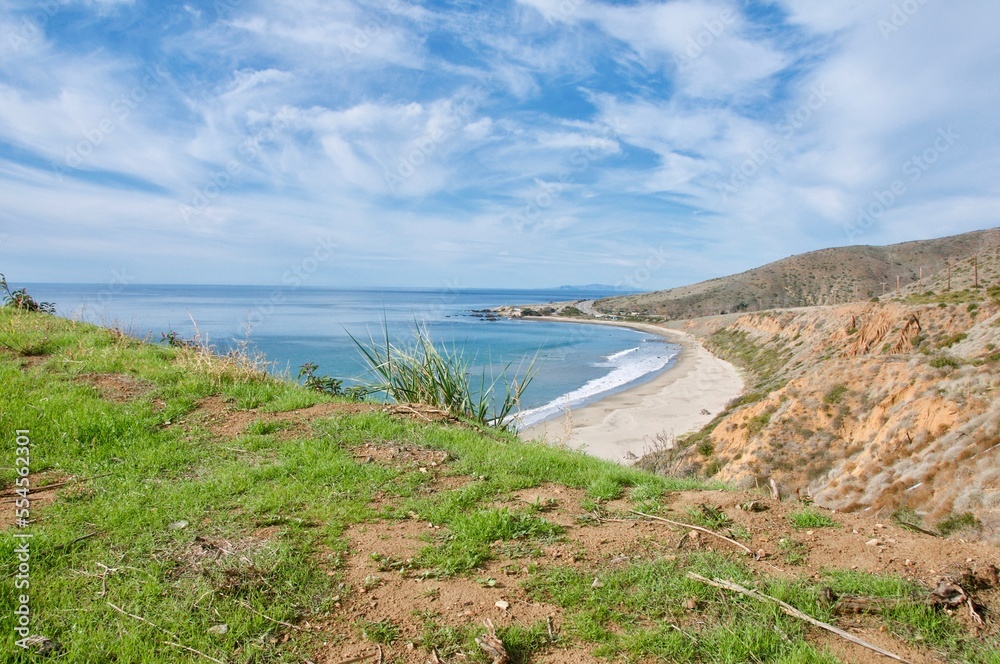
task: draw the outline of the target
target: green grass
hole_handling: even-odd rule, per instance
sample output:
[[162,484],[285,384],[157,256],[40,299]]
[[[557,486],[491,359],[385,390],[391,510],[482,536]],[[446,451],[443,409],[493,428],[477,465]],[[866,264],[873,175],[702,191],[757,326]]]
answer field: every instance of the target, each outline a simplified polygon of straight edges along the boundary
[[393,643],[399,639],[399,627],[390,621],[386,620],[376,621],[361,620],[359,624],[363,637],[368,640],[375,643],[388,645]]
[[448,530],[439,544],[427,547],[421,551],[414,561],[417,566],[427,569],[430,576],[445,577],[471,571],[493,557],[491,547],[492,543],[523,539],[552,540],[563,531],[560,527],[532,514],[511,512],[506,509],[486,509],[467,514],[459,513],[448,520]]
[[838,524],[826,514],[812,507],[807,507],[789,514],[789,519],[793,527],[799,529],[806,529],[830,527],[834,527]]
[[806,561],[808,552],[806,546],[802,543],[796,540],[789,538],[781,538],[778,543],[778,552],[787,564],[792,565],[799,565]]
[[[695,554],[685,559],[658,560],[633,564],[623,569],[593,571],[558,568],[540,570],[526,585],[536,599],[555,603],[567,611],[565,635],[594,644],[594,653],[606,656],[620,655],[629,660],[654,659],[660,661],[683,662],[806,661],[835,661],[803,642],[803,626],[772,607],[724,593],[685,577],[689,570],[710,578],[721,577],[752,585],[752,576],[744,566],[717,554]],[[816,603],[807,590],[789,586],[780,588],[781,598],[807,608]],[[684,600],[695,602],[697,611],[684,609]],[[594,574],[600,574],[601,587],[593,587]]]
[[686,519],[690,524],[699,525],[712,530],[719,530],[729,525],[731,521],[729,517],[720,509],[714,506],[707,504],[703,504],[696,507],[690,507],[686,508]]

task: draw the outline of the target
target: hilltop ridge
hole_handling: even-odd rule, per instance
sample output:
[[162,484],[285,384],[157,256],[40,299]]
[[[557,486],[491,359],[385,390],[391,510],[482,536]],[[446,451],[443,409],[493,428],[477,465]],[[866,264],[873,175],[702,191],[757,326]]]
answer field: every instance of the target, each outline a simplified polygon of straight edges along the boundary
[[599,311],[609,314],[625,314],[633,312],[672,319],[690,319],[704,316],[782,308],[835,304],[868,299],[895,292],[898,278],[900,287],[919,290],[924,283],[931,288],[930,276],[946,271],[948,264],[957,265],[979,254],[995,254],[1000,247],[1000,227],[937,239],[914,241],[886,246],[851,246],[823,249],[789,257],[740,273],[676,288],[634,295],[624,295],[598,300],[595,306]]

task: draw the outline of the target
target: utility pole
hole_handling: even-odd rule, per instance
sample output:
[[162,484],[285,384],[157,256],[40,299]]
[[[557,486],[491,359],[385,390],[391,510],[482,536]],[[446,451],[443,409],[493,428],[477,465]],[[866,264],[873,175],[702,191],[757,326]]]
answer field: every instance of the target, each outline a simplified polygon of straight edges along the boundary
[[919,288],[922,292],[922,281],[923,269],[922,265],[919,269]]
[[951,256],[947,260],[947,291],[950,292],[951,288]]
[[896,291],[899,291],[900,289],[900,275],[897,275],[897,279],[896,280],[897,282],[896,287]]
[[886,292],[886,287],[888,284],[888,282],[880,282],[882,286],[882,295],[884,296]]
[[977,289],[979,288],[978,275],[978,254],[974,254],[974,288]]

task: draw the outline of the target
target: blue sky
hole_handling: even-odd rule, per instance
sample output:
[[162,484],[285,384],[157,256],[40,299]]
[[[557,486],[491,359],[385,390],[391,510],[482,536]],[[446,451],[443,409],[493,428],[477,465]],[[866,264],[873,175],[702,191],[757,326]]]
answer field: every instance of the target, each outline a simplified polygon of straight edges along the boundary
[[580,0],[451,1],[363,0],[144,2],[140,0],[0,1],[0,269],[14,282],[214,283],[337,286],[530,287],[607,282],[650,291],[740,271],[792,254],[843,244],[881,244],[946,235],[1000,225],[1000,42],[1000,5],[993,0],[806,0],[623,2]]

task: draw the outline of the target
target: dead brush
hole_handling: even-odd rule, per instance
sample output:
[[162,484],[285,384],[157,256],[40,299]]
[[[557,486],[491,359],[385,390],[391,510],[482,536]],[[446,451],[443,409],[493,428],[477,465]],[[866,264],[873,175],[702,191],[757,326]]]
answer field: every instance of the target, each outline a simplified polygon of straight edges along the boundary
[[177,362],[184,368],[209,374],[216,382],[225,378],[238,383],[256,382],[270,379],[270,370],[275,366],[251,341],[251,325],[244,323],[245,333],[244,338],[236,342],[233,348],[223,354],[211,341],[207,334],[202,331],[193,317],[189,316],[194,328],[194,336],[188,340],[180,338],[173,332],[163,334],[164,341],[178,350]]

